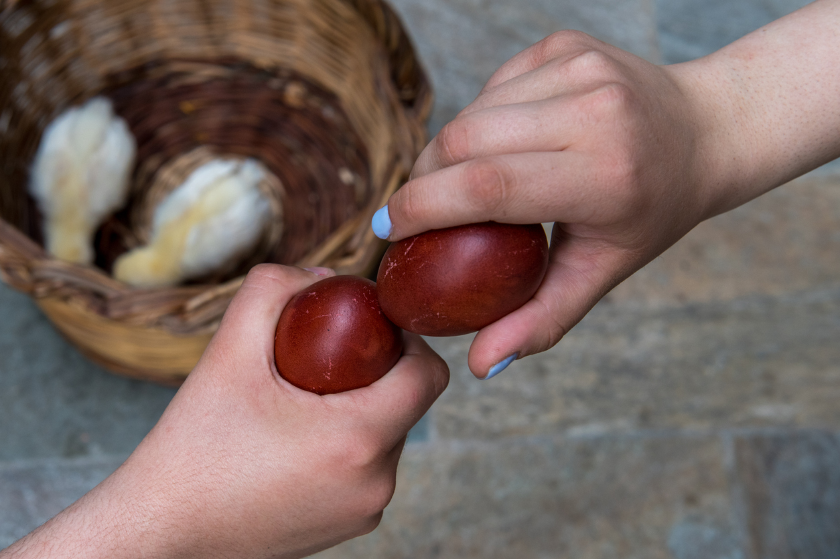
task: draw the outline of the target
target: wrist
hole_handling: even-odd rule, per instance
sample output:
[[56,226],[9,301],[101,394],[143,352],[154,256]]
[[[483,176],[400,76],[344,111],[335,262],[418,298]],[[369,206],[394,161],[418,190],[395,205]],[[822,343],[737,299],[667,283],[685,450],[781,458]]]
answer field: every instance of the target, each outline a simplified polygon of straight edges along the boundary
[[715,56],[709,56],[697,60],[666,67],[685,100],[685,117],[689,119],[695,134],[695,156],[687,173],[699,191],[698,199],[702,202],[702,219],[708,219],[738,206],[772,188],[767,184],[773,182],[772,178],[761,172],[760,155],[753,129],[753,109],[736,94],[733,79]]
[[840,103],[835,93],[840,83],[835,61],[840,25],[840,5],[836,2],[818,1],[762,28],[708,56],[691,62],[667,67],[693,109],[699,138],[698,151],[699,176],[707,189],[709,202],[707,217],[732,209],[833,159],[840,156]]

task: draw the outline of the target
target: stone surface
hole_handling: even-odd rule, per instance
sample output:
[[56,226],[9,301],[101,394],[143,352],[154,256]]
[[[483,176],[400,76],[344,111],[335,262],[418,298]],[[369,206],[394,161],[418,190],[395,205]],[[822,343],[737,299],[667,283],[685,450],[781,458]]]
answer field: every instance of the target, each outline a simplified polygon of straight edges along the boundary
[[501,2],[488,0],[395,0],[391,3],[402,17],[432,80],[436,96],[436,103],[429,127],[432,135],[474,99],[491,75],[505,62],[519,52],[554,32],[565,29],[580,30],[652,61],[659,60],[651,0],[631,0],[619,2],[608,0],[594,0],[584,3],[571,0],[530,0]]
[[803,178],[775,190],[741,207],[702,223],[670,249],[616,288],[606,298],[613,303],[647,308],[677,305],[687,303],[726,301],[749,295],[775,295],[840,286],[840,189],[837,179]]
[[0,425],[15,427],[0,429],[0,460],[116,454],[130,453],[156,422],[176,390],[114,376],[88,361],[60,336],[29,298],[0,284],[0,308],[4,309],[0,337]]
[[734,442],[735,471],[739,482],[740,507],[745,511],[750,557],[765,559],[834,559],[840,556],[840,447],[840,435],[827,432],[738,436]]
[[685,520],[673,526],[668,536],[668,548],[674,559],[743,559],[745,554],[740,541],[733,533],[724,531],[711,523],[693,520]]
[[64,460],[53,459],[16,462],[11,464],[0,464],[0,549],[11,544],[51,518],[86,493],[113,472],[123,461],[125,457],[107,457]]
[[755,30],[808,4],[808,0],[655,0],[659,43],[663,62],[671,64],[691,60],[711,53]]
[[[706,559],[740,558],[740,536],[729,506],[727,479],[723,466],[723,446],[715,438],[695,437],[606,437],[586,440],[555,438],[487,444],[419,445],[406,449],[398,474],[397,490],[378,530],[315,556],[321,558],[447,558],[516,559],[571,557],[579,559],[671,559],[670,548],[683,549],[696,545],[695,555],[675,555],[679,559],[702,557]],[[703,529],[712,531],[720,537],[700,541],[695,534]]]
[[840,288],[819,293],[772,297],[752,297],[719,304],[694,305],[660,310],[602,305],[596,308],[551,351],[515,362],[508,370],[487,382],[476,381],[465,367],[469,338],[432,343],[454,370],[450,386],[432,410],[431,422],[436,436],[442,439],[496,439],[500,437],[541,435],[565,431],[573,435],[630,432],[637,429],[674,429],[705,430],[741,426],[795,426],[836,427],[840,422],[840,345]]

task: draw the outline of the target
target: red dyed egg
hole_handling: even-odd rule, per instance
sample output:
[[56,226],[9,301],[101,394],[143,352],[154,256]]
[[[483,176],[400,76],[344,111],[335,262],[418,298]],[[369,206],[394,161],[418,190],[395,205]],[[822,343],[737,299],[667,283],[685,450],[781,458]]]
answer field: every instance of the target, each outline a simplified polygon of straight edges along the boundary
[[319,281],[293,297],[280,315],[275,338],[275,361],[280,375],[295,386],[321,395],[341,392],[370,385],[383,376],[395,365],[402,352],[402,332],[381,311],[377,297],[376,284],[369,280],[353,276],[336,276]]
[[453,336],[477,331],[517,309],[529,300],[539,287],[548,265],[548,246],[544,230],[540,224],[517,225],[488,222],[431,231],[393,243],[386,252],[378,270],[377,287],[381,308],[392,321],[403,329],[427,336]]

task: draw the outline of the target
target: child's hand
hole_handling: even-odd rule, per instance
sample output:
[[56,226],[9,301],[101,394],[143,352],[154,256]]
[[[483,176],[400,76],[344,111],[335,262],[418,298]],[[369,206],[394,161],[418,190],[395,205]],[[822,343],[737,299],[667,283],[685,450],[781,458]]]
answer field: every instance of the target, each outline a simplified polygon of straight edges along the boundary
[[[279,377],[274,364],[274,332],[282,309],[293,295],[321,278],[301,269],[262,264],[253,270],[234,299],[209,347],[154,429],[119,470],[64,513],[8,550],[11,557],[36,556],[135,557],[302,557],[374,529],[393,493],[398,460],[408,432],[444,390],[449,379],[447,366],[419,337],[406,333],[404,355],[387,375],[367,388],[322,397],[296,388]],[[74,534],[69,542],[56,534]]]

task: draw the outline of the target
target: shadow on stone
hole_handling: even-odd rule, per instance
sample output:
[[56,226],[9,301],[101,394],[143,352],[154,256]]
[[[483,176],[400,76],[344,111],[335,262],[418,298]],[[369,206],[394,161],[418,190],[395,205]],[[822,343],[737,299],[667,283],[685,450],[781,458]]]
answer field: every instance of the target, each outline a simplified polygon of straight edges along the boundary
[[735,465],[743,509],[746,513],[747,530],[754,557],[758,559],[835,559],[840,556],[840,434],[813,431],[779,435],[744,437],[735,440]]

